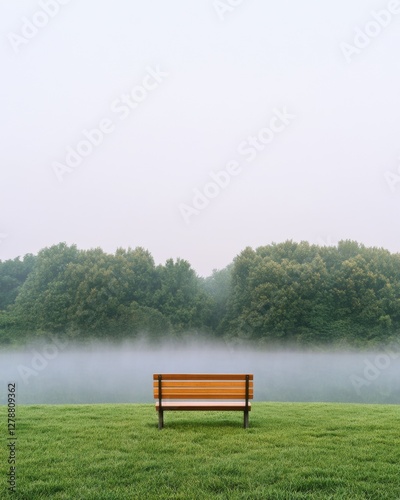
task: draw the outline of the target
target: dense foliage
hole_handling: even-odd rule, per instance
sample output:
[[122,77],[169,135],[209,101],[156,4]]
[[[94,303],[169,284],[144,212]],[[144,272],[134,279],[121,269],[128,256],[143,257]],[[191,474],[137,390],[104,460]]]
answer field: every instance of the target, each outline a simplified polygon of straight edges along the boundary
[[83,250],[62,243],[42,250],[37,255],[0,262],[0,342],[5,343],[18,343],[33,335],[38,336],[54,333],[77,339],[95,338],[120,339],[144,335],[153,340],[195,333],[204,333],[226,339],[270,343],[287,343],[301,345],[329,343],[365,346],[397,340],[400,329],[400,254],[393,254],[383,249],[369,248],[352,241],[342,241],[336,246],[326,247],[289,241],[242,251],[227,268],[214,272],[207,278],[199,278],[186,260],[170,259],[163,265],[156,266],[150,253],[142,248],[117,250],[113,256],[99,249]]

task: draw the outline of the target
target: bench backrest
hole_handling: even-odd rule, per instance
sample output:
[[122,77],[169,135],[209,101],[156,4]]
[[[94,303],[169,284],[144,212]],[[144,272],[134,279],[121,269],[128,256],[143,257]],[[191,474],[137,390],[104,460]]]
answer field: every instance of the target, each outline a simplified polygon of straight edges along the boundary
[[153,374],[153,384],[154,398],[159,400],[166,399],[193,399],[202,400],[207,399],[248,400],[253,398],[253,374]]

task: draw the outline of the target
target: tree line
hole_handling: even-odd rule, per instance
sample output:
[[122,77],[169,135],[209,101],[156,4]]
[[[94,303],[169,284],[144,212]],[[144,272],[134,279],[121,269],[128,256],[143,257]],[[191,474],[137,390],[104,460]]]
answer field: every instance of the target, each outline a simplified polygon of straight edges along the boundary
[[153,341],[202,334],[232,342],[247,342],[261,344],[286,344],[304,346],[328,344],[366,346],[398,341],[400,330],[400,254],[377,248],[368,248],[356,242],[347,240],[328,247],[290,241],[255,248],[246,248],[223,270],[214,270],[211,276],[204,278],[198,276],[187,261],[182,259],[168,259],[164,265],[156,265],[151,254],[143,248],[117,249],[114,255],[106,253],[100,248],[85,250],[63,243],[43,249],[37,254],[0,262],[0,344],[21,344],[29,339],[54,334],[77,340],[96,339],[119,340],[144,336]]

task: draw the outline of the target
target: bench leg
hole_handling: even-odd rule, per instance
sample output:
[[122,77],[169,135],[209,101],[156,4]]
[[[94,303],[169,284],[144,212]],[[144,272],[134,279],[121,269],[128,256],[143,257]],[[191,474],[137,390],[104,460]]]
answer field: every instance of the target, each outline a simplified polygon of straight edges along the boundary
[[244,427],[246,430],[249,426],[249,413],[248,411],[244,411]]
[[159,411],[159,412],[158,429],[161,430],[164,426],[164,422],[163,413],[164,413],[163,411]]

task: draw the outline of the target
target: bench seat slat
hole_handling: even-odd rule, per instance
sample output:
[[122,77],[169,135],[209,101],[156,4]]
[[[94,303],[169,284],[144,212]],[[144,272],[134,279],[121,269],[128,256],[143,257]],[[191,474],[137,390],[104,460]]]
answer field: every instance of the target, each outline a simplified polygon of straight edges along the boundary
[[[245,388],[241,387],[242,388],[234,387],[213,387],[201,386],[193,387],[189,386],[181,387],[165,387],[163,384],[162,389],[162,393],[173,392],[180,392],[182,393],[190,391],[200,391],[219,392],[223,393],[224,392],[233,392],[245,394]],[[154,388],[154,392],[158,392],[158,387]],[[249,386],[249,390],[253,390],[253,388]]]
[[[166,402],[162,404],[162,409],[165,411],[171,410],[196,411],[214,410],[217,411],[243,411],[245,408],[245,402],[231,402],[227,403],[219,402],[207,402]],[[248,405],[248,410],[251,411],[251,402]],[[156,410],[159,411],[159,406],[160,405],[156,404]]]
[[[177,391],[175,392],[194,391],[200,391],[221,392],[238,392],[245,393],[245,387],[214,387],[202,386],[192,387],[188,385],[183,387],[165,387],[163,384],[162,389],[162,393],[170,391],[168,392]],[[154,390],[158,390],[157,386]],[[249,390],[252,389],[249,385]]]
[[[214,393],[223,394],[237,394],[239,398],[244,398],[246,393],[245,388],[226,388],[228,387],[220,388],[196,387],[172,388],[166,388],[162,385],[162,395],[163,397],[169,394],[174,394],[172,393],[180,394],[205,393],[216,394]],[[158,388],[154,388],[153,393],[155,398],[158,398]],[[249,387],[249,394],[252,394],[254,390],[253,387]]]
[[[244,380],[238,381],[190,381],[186,380],[182,381],[171,381],[162,379],[163,388],[171,388],[176,387],[180,388],[189,387],[208,387],[212,388],[216,387],[218,388],[231,387],[245,389],[246,383]],[[153,387],[158,389],[158,380],[153,382]],[[253,381],[249,381],[249,387],[253,387]]]
[[[214,399],[245,399],[245,395],[242,393],[231,393],[223,394],[219,393],[199,392],[194,393],[173,393],[165,395],[163,392],[162,399],[168,399]],[[249,394],[249,399],[253,398],[253,394]],[[158,399],[157,395],[154,399]]]

